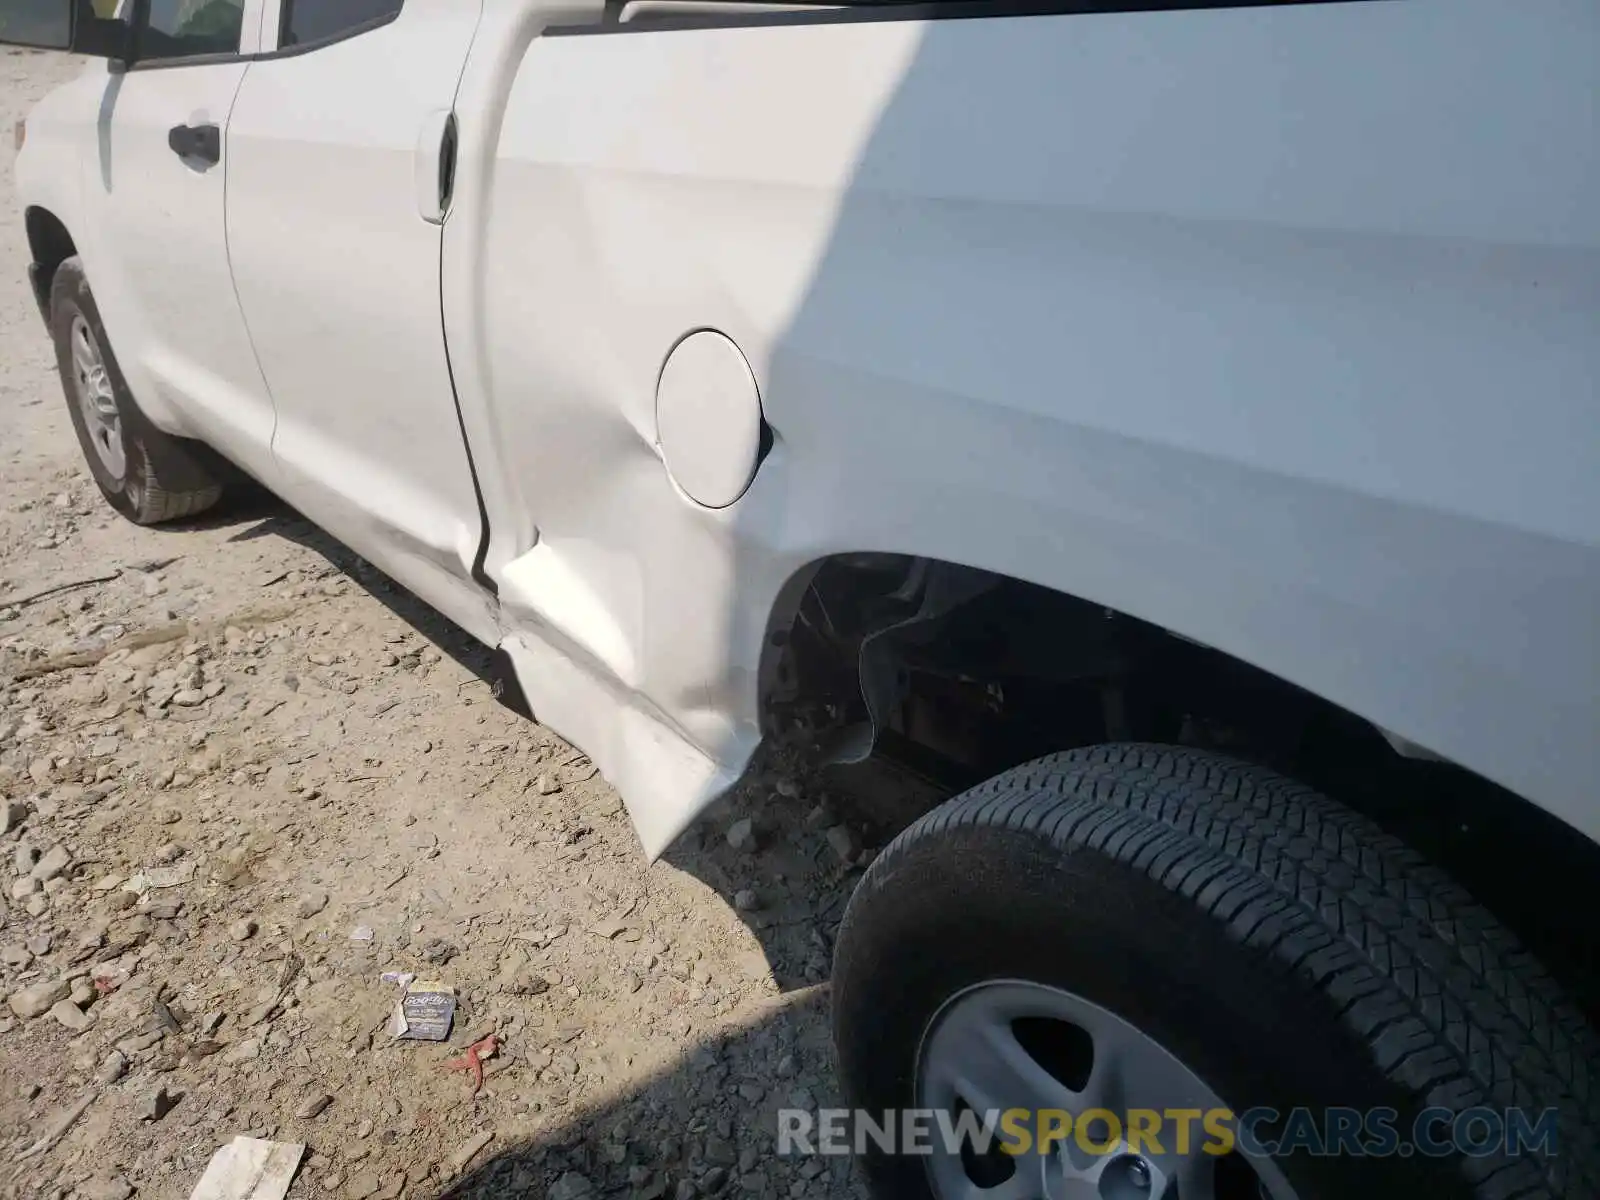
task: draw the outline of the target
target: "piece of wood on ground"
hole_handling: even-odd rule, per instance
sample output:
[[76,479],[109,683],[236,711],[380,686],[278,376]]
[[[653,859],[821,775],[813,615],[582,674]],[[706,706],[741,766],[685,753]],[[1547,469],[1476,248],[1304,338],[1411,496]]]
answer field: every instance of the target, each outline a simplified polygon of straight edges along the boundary
[[24,1160],[46,1152],[62,1139],[72,1126],[98,1097],[98,1092],[90,1092],[72,1105],[62,1109],[56,1114],[36,1141],[15,1156],[20,1160]]
[[303,1143],[286,1143],[238,1136],[214,1154],[188,1200],[282,1200],[291,1185],[306,1147]]
[[0,601],[0,609],[11,607],[23,607],[45,598],[64,592],[102,583],[111,582],[119,578],[122,573],[119,569],[108,574],[101,574],[70,580],[32,593],[7,598]]

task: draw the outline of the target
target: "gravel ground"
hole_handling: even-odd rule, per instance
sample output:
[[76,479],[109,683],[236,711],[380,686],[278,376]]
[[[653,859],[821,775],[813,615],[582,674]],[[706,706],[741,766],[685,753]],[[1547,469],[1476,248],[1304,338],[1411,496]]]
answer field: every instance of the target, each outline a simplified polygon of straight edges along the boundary
[[[139,530],[111,513],[82,469],[47,342],[25,283],[26,245],[8,171],[0,220],[0,874],[0,1194],[97,1200],[186,1198],[211,1154],[238,1133],[309,1144],[291,1197],[444,1196],[856,1196],[845,1160],[788,1160],[775,1154],[776,1107],[829,1104],[833,1088],[825,989],[832,935],[863,857],[817,787],[768,770],[653,867],[644,862],[616,795],[578,750],[493,704],[481,675],[487,656],[455,628],[270,497],[249,498],[213,519],[172,529]],[[409,971],[453,985],[461,1003],[449,1045],[394,1040],[384,1026],[399,994],[383,972]],[[59,56],[0,52],[4,129],[77,67]],[[480,1091],[446,1063],[489,1032],[501,1039]]]

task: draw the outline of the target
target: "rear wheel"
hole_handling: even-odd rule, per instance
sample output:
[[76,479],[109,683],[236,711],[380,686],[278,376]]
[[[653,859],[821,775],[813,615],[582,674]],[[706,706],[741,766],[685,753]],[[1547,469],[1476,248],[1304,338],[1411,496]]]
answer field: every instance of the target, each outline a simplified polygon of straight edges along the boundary
[[52,281],[50,326],[71,420],[95,483],[114,508],[138,524],[151,524],[195,516],[214,506],[222,496],[222,464],[212,451],[201,444],[164,433],[150,423],[136,405],[114,357],[79,258],[74,256],[60,264]]
[[[847,1102],[868,1111],[922,1107],[959,1118],[1022,1109],[1034,1115],[1013,1129],[1056,1134],[1048,1153],[934,1147],[933,1155],[890,1154],[868,1139],[865,1167],[882,1195],[971,1200],[1325,1200],[1361,1195],[1498,1200],[1600,1196],[1600,1121],[1594,1088],[1600,1052],[1585,1020],[1503,928],[1448,879],[1361,816],[1273,772],[1208,753],[1158,746],[1105,746],[1053,756],[1008,772],[937,809],[905,831],[873,864],[852,900],[839,937],[834,978],[835,1036]],[[1067,1131],[1045,1124],[1045,1109],[1073,1115]]]

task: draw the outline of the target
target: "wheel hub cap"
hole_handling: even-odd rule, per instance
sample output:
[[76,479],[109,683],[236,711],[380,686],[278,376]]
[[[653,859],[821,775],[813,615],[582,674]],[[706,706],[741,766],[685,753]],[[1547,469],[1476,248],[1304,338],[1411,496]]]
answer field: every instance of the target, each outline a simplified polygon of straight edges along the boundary
[[1125,1141],[1119,1141],[1106,1153],[1087,1154],[1068,1144],[1057,1149],[1054,1162],[1041,1162],[1040,1189],[1046,1200],[1149,1200],[1167,1195],[1170,1178],[1142,1155],[1134,1153]]
[[87,435],[103,467],[116,479],[122,479],[126,466],[120,412],[104,358],[92,331],[82,316],[74,316],[70,333],[72,366],[75,395]]
[[[939,1200],[1246,1200],[1295,1200],[1276,1163],[1234,1156],[1227,1170],[1199,1114],[1192,1118],[1183,1137],[1168,1112],[1181,1109],[1202,1114],[1225,1108],[1219,1098],[1185,1065],[1147,1035],[1113,1013],[1063,990],[1023,981],[995,981],[958,993],[939,1010],[925,1031],[919,1051],[915,1089],[917,1107],[953,1113],[968,1110],[999,1136],[987,1153],[961,1152],[937,1143],[925,1161],[932,1190]],[[999,1146],[1019,1147],[1000,1118],[1010,1110],[1023,1110],[1033,1143],[1020,1153],[1006,1154]],[[1047,1129],[1049,1145],[1038,1144]]]

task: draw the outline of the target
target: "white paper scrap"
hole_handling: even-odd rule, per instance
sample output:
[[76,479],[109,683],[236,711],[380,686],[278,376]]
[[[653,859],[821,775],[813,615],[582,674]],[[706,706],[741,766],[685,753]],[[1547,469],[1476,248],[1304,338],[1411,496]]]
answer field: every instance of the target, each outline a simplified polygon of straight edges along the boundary
[[188,1200],[282,1200],[291,1185],[306,1147],[304,1143],[286,1143],[238,1136],[214,1154]]

